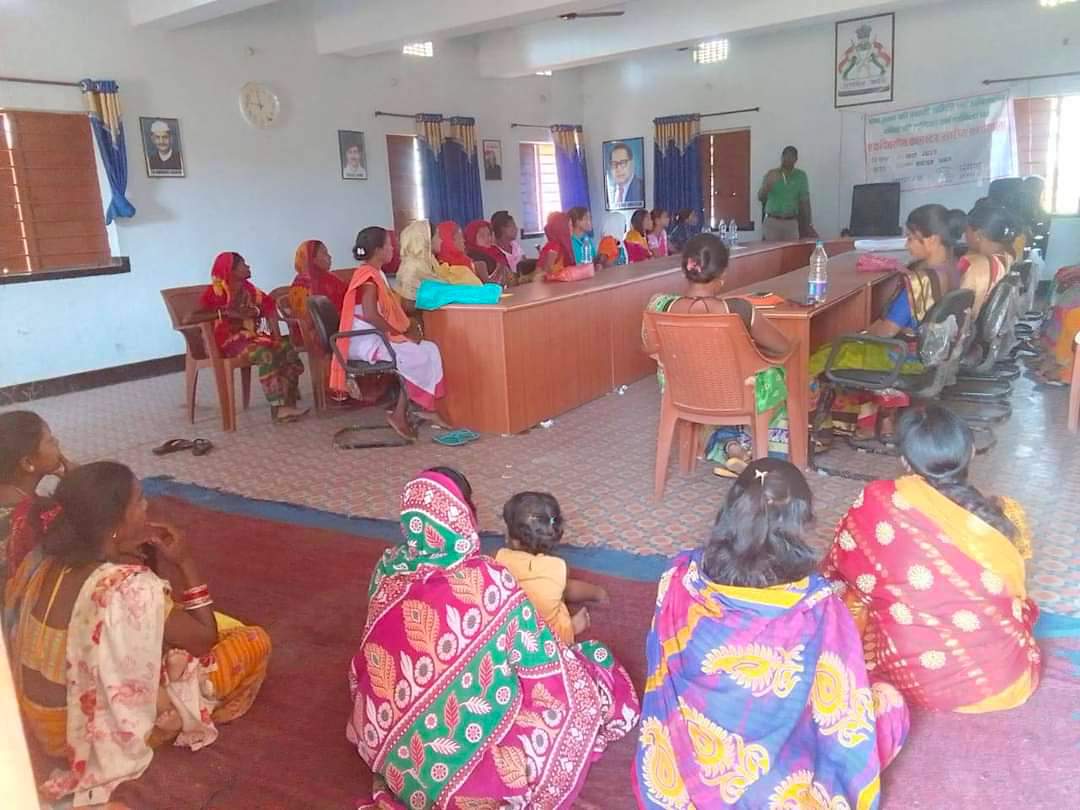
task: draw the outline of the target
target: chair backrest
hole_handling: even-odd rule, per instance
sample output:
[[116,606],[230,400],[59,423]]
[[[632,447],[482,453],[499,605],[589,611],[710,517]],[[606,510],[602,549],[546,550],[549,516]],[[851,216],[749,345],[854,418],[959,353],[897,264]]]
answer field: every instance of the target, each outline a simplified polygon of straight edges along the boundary
[[1016,278],[1007,275],[992,290],[984,303],[979,315],[977,327],[977,340],[987,345],[991,343],[1011,326],[1010,321],[1015,321],[1016,301],[1018,294]]
[[200,310],[200,303],[207,284],[164,289],[160,291],[174,328],[184,336],[189,354],[198,361],[209,357],[199,328],[186,325],[189,316]]
[[920,358],[924,365],[935,366],[955,360],[959,361],[962,347],[969,342],[972,331],[972,313],[974,305],[974,292],[969,289],[958,289],[945,294],[930,308],[919,327],[917,347]]
[[734,314],[710,314],[645,312],[646,327],[655,337],[659,350],[659,359],[664,371],[666,390],[676,408],[696,413],[720,415],[754,413],[754,375],[771,364],[757,351],[741,317]]
[[900,183],[896,182],[861,184],[853,186],[850,219],[850,229],[852,236],[893,236],[901,234],[899,223],[900,203]]
[[328,354],[332,351],[330,336],[338,331],[340,322],[340,316],[332,301],[327,296],[310,295],[307,300],[308,311],[314,332],[314,337],[320,347]]

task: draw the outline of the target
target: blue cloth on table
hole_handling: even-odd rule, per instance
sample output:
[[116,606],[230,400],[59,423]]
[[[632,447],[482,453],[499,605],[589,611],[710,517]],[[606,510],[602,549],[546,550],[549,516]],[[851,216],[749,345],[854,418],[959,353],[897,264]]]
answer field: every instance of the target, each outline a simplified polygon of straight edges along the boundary
[[426,279],[421,282],[417,293],[416,308],[423,310],[433,310],[452,304],[492,304],[497,303],[502,293],[502,287],[496,284],[470,285],[457,285],[435,280]]

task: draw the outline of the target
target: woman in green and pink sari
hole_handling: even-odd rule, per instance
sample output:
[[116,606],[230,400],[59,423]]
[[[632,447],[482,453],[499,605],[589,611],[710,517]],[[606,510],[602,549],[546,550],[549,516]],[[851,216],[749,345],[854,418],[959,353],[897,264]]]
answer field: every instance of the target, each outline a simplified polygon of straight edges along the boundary
[[361,808],[502,807],[547,809],[572,807],[590,766],[612,742],[626,735],[637,722],[639,705],[630,679],[605,646],[593,641],[566,647],[542,621],[510,573],[481,552],[469,482],[453,469],[428,470],[405,487],[400,518],[407,543],[386,552],[373,575],[367,621],[361,644],[348,672],[354,706],[346,734],[376,775],[374,794]]

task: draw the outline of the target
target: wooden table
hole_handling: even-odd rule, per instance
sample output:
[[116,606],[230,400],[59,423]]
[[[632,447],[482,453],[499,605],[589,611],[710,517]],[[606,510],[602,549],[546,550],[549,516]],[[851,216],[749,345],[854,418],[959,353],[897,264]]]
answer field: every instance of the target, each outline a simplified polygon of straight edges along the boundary
[[[439,411],[450,423],[492,433],[515,433],[531,428],[543,420],[557,416],[655,372],[655,362],[644,353],[641,342],[642,313],[650,298],[657,293],[682,293],[686,286],[678,255],[600,271],[590,280],[568,283],[535,283],[514,288],[499,303],[489,306],[450,306],[424,314],[425,334],[441,347],[447,393]],[[737,247],[726,274],[728,288],[773,289],[772,279],[807,264],[813,242],[756,244]],[[830,255],[852,249],[850,240],[827,244]]]
[[[808,414],[809,384],[809,356],[817,349],[832,342],[835,337],[862,331],[880,314],[895,289],[895,273],[857,272],[855,265],[859,254],[852,252],[830,258],[828,269],[828,289],[826,301],[813,307],[785,304],[760,310],[790,339],[798,344],[790,366],[787,380],[790,456],[793,463],[802,468],[807,465],[809,424]],[[808,266],[775,277],[765,285],[749,285],[729,291],[733,295],[748,295],[753,292],[767,290],[790,300],[804,300],[808,287]],[[910,259],[905,251],[884,254],[904,263]]]

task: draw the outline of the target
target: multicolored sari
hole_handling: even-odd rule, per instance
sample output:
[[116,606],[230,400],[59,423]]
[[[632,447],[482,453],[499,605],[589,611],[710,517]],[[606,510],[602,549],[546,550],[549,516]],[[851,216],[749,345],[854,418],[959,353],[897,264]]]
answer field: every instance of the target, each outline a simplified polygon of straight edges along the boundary
[[1022,512],[1014,502],[1004,501],[1006,514],[1019,530],[1015,543],[914,475],[894,481],[875,481],[866,487],[842,520],[823,569],[828,577],[846,587],[845,599],[862,631],[867,666],[875,676],[890,681],[913,703],[937,710],[977,713],[1013,708],[1025,702],[1039,684],[1041,653],[1032,633],[1039,609],[1026,595],[1024,555],[1030,556],[1030,540]]
[[680,554],[659,582],[656,612],[646,643],[648,678],[642,704],[642,721],[633,777],[639,807],[661,810],[686,810],[723,807],[768,810],[877,808],[880,795],[880,772],[902,748],[910,724],[907,708],[899,693],[887,684],[870,684],[862,658],[857,632],[844,606],[820,575],[769,588],[722,587],[708,580],[701,569],[702,550]]
[[481,553],[473,512],[451,480],[437,473],[428,473],[405,486],[401,516],[406,545],[386,551],[372,579],[368,615],[360,650],[350,666],[349,681],[354,707],[345,734],[377,775],[375,796],[361,807],[394,808],[570,808],[589,769],[611,743],[628,733],[638,719],[638,702],[629,678],[607,648],[595,641],[565,647],[541,620],[509,572]]

